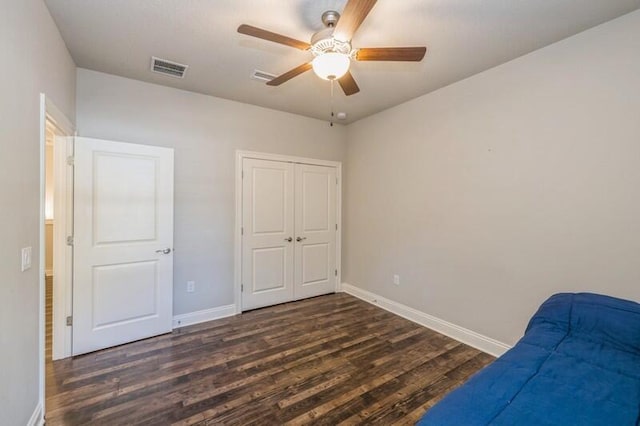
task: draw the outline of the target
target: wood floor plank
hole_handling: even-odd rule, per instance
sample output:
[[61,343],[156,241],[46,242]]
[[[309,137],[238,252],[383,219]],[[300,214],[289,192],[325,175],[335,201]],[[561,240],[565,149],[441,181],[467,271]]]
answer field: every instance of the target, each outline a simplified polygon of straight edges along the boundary
[[172,333],[70,359],[52,362],[48,343],[46,386],[47,425],[205,425],[356,424],[412,424],[443,395],[493,360],[490,356],[348,295],[340,293],[266,308],[219,320],[178,329]]

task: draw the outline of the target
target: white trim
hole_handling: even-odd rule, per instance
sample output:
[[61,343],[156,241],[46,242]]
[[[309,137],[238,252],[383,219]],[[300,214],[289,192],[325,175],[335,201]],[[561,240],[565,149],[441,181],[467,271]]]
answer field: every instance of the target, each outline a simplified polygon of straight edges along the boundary
[[242,307],[241,298],[242,238],[241,232],[242,222],[242,165],[245,158],[266,160],[287,162],[332,167],[336,168],[337,185],[336,198],[336,221],[338,228],[336,238],[336,268],[338,272],[336,279],[336,292],[341,291],[341,265],[342,221],[342,163],[337,161],[323,160],[275,154],[248,151],[236,150],[235,197],[236,202],[235,207],[234,252],[234,301],[236,313],[242,313]]
[[184,327],[227,317],[232,316],[236,314],[236,304],[232,304],[193,312],[184,314],[176,315],[173,318],[173,329]]
[[336,161],[315,159],[304,157],[300,157],[285,155],[266,153],[251,151],[236,150],[236,156],[238,157],[265,160],[288,162],[333,167],[337,167],[341,166],[341,163]]
[[244,157],[240,151],[236,151],[235,182],[235,215],[234,238],[234,303],[236,313],[242,313],[241,273],[242,265],[242,235],[241,231],[242,223],[242,175],[243,161]]
[[27,426],[43,426],[44,424],[43,407],[41,403],[38,403],[27,424]]
[[[41,96],[41,100],[44,99],[45,107],[45,111],[50,121],[66,135],[71,136],[75,135],[75,128],[71,121],[66,117],[64,113],[48,98],[42,92]],[[44,130],[46,131],[46,127]]]
[[46,327],[45,323],[46,317],[45,312],[46,300],[45,265],[45,246],[46,242],[45,231],[45,222],[46,218],[45,211],[46,183],[45,179],[46,141],[47,103],[45,94],[40,93],[40,119],[39,152],[40,157],[39,166],[40,192],[39,233],[39,308],[38,316],[39,332],[39,364],[38,368],[39,382],[39,399],[34,414],[38,411],[43,412],[44,408],[45,394],[45,333]]
[[497,357],[505,353],[511,346],[452,323],[430,315],[407,306],[346,283],[342,283],[342,291],[416,323],[445,335],[482,351]]

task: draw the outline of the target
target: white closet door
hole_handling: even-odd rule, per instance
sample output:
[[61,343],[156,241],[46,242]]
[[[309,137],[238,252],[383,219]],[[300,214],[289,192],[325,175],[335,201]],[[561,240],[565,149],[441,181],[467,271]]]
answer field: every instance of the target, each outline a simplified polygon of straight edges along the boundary
[[300,299],[334,292],[336,288],[336,191],[336,168],[302,164],[295,164],[295,171],[295,245],[295,298]]
[[73,291],[73,356],[169,332],[172,328],[173,264],[173,149],[163,148],[76,137],[75,144],[74,190],[74,268]]
[[293,300],[294,220],[294,176],[292,163],[251,159],[243,159],[243,218],[242,255],[242,309],[244,310],[277,304]]

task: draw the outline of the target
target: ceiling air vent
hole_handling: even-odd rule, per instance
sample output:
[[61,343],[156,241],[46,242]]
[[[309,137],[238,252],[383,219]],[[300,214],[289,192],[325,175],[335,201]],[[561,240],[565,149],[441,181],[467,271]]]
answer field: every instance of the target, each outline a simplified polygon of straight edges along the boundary
[[251,74],[251,78],[254,79],[267,82],[272,80],[277,76],[263,71],[257,70],[253,70],[255,71]]
[[187,65],[181,64],[152,56],[151,71],[162,74],[178,78],[183,78],[188,67]]

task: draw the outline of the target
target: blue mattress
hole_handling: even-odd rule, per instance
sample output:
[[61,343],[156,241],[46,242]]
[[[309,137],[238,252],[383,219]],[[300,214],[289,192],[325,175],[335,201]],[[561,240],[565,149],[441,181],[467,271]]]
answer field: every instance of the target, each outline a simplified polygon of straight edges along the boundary
[[468,382],[448,395],[425,414],[417,425],[449,425],[462,426],[487,425],[640,425],[640,305],[630,301],[588,293],[574,294],[556,294],[543,303],[531,320],[522,339],[508,352],[471,378]]

